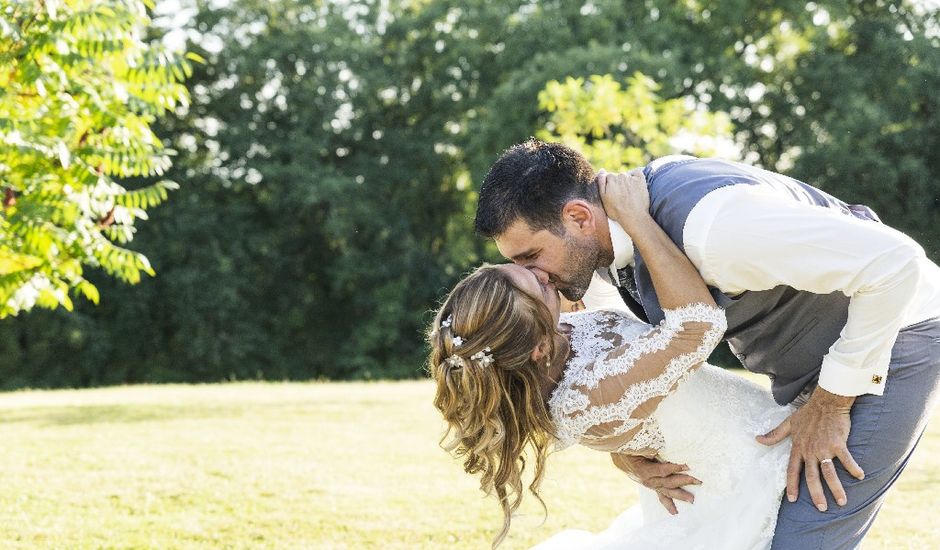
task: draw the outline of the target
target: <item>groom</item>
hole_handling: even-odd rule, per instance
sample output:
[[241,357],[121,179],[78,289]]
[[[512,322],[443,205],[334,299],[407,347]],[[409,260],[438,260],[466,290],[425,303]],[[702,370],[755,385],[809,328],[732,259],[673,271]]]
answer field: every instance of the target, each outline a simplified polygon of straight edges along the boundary
[[[846,203],[811,186],[776,173],[726,161],[675,156],[658,159],[643,168],[650,194],[652,215],[699,270],[728,319],[727,342],[746,369],[770,376],[775,401],[801,406],[786,422],[758,440],[768,446],[792,437],[786,496],[781,506],[773,549],[855,549],[870,527],[888,490],[903,470],[924,429],[930,410],[940,395],[940,270],[909,237],[884,225],[870,208]],[[494,239],[503,256],[533,271],[543,283],[550,282],[569,300],[578,300],[586,291],[595,270],[618,287],[626,303],[641,318],[655,324],[664,318],[646,267],[625,231],[606,217],[598,186],[619,184],[623,176],[596,172],[581,154],[562,145],[531,140],[506,150],[489,171],[480,190],[475,223],[478,233]],[[692,500],[682,487],[696,480],[679,472],[681,466],[634,457],[614,456],[614,464],[657,493],[665,507],[676,514],[673,499]]]

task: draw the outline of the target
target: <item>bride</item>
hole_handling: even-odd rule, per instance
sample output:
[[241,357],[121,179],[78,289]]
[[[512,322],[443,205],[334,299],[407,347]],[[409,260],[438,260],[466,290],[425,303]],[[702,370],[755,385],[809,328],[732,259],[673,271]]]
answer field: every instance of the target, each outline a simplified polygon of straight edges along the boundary
[[626,205],[609,215],[626,229],[649,266],[655,289],[667,315],[658,326],[648,326],[621,312],[603,310],[561,314],[557,291],[517,265],[482,266],[455,286],[444,302],[431,326],[429,369],[437,387],[434,402],[449,426],[442,440],[444,448],[462,458],[466,473],[481,475],[481,490],[496,496],[503,512],[503,526],[493,542],[495,548],[505,537],[524,493],[522,477],[527,449],[534,455],[534,479],[529,488],[536,499],[551,445],[556,451],[577,443],[603,452],[659,459],[686,467],[694,503],[678,502],[677,514],[671,515],[658,504],[656,493],[641,486],[640,504],[619,516],[605,532],[565,531],[538,545],[537,549],[633,549],[676,548],[769,549],[786,477],[789,441],[772,448],[758,444],[753,438],[782,422],[793,410],[776,404],[767,391],[739,377],[704,363],[726,329],[725,313],[716,306],[698,272],[648,214],[649,198],[641,173],[626,184],[602,190],[604,204]]

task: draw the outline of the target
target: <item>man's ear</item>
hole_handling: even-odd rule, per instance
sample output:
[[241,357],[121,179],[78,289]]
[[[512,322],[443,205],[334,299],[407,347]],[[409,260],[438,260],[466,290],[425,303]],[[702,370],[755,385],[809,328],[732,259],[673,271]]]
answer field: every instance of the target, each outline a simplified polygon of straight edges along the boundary
[[596,225],[597,217],[591,204],[581,199],[572,199],[565,204],[562,211],[562,223],[570,230],[577,229],[579,233],[588,234],[593,234],[596,230]]

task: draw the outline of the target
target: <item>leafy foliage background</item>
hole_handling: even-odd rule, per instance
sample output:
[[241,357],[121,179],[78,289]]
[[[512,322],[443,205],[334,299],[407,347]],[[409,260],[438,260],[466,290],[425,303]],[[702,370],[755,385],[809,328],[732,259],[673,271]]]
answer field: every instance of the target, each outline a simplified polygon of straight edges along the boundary
[[139,281],[142,273],[154,274],[146,256],[122,247],[133,239],[136,219],[146,219],[146,209],[162,202],[177,184],[165,179],[129,190],[117,182],[120,178],[162,176],[170,164],[169,152],[149,127],[157,117],[189,102],[188,90],[179,82],[192,70],[188,60],[142,40],[149,23],[145,3],[138,0],[69,1],[51,0],[43,2],[14,2],[1,4],[0,23],[0,184],[3,196],[0,209],[0,319],[38,306],[73,308],[70,289],[97,303],[98,289],[84,275],[84,266],[96,267],[131,284]]
[[[100,306],[76,300],[74,312],[37,310],[0,322],[0,386],[79,386],[144,381],[209,381],[232,378],[360,378],[421,376],[423,367],[423,330],[438,299],[461,274],[484,259],[499,260],[493,248],[471,234],[475,191],[489,164],[506,147],[548,128],[553,116],[538,100],[550,81],[606,75],[625,90],[638,72],[656,83],[658,99],[687,101],[713,114],[724,113],[743,159],[792,175],[853,202],[869,204],[890,224],[912,234],[936,259],[940,242],[937,199],[940,194],[940,22],[936,13],[903,1],[659,1],[364,1],[234,0],[226,3],[197,3],[187,27],[188,49],[206,59],[185,82],[193,104],[182,114],[156,123],[156,134],[179,153],[164,176],[181,184],[134,237],[134,249],[144,252],[158,274],[130,287],[97,270],[82,273],[100,291]],[[131,189],[149,182],[133,178],[123,180]],[[584,138],[592,145],[613,135]]]

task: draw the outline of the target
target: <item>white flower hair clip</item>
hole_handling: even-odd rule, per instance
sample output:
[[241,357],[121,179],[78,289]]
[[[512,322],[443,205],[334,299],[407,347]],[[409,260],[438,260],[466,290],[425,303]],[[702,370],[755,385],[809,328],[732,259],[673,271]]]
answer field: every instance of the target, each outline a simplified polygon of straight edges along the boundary
[[[464,341],[462,337],[453,333],[452,330],[452,342],[454,347],[458,348],[462,345]],[[452,326],[453,318],[451,314],[441,322],[441,328],[451,328]]]
[[484,367],[488,367],[493,364],[494,360],[492,356],[490,347],[486,347],[481,351],[471,356],[471,360],[479,361],[480,365]]
[[[445,363],[454,368],[459,368],[463,366],[463,359],[456,353],[455,353],[445,359]],[[464,341],[462,337],[451,332],[452,336],[452,344],[455,349],[460,347]],[[444,320],[442,320],[440,325],[441,329],[446,328],[451,328],[452,326],[453,319],[452,315],[448,315]]]
[[[488,367],[494,363],[490,347],[487,347],[482,350],[474,354],[470,358],[471,361],[478,361],[481,367]],[[456,352],[443,361],[453,368],[460,368],[463,364],[463,360]],[[452,344],[455,349],[461,347],[465,341],[461,336],[452,333]],[[452,315],[448,315],[440,324],[441,328],[451,328],[453,321]]]

